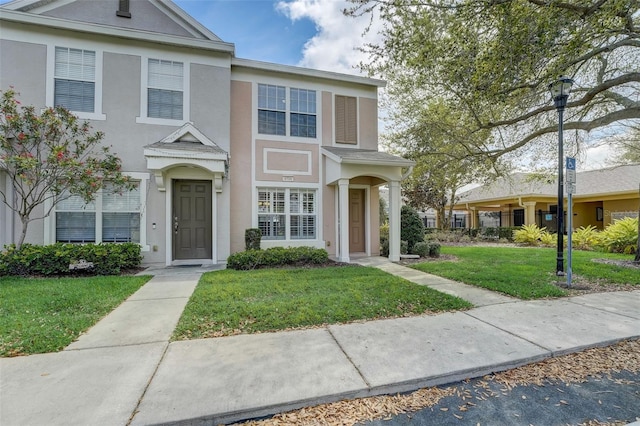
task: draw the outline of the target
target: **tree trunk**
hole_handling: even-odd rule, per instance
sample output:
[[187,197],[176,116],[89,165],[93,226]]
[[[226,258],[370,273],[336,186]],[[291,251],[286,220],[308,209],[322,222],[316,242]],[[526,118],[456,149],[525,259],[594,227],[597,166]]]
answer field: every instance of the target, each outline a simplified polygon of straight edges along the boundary
[[16,243],[16,249],[20,249],[23,244],[26,237],[27,230],[29,222],[28,218],[22,217],[21,218],[22,226],[22,230],[18,240]]

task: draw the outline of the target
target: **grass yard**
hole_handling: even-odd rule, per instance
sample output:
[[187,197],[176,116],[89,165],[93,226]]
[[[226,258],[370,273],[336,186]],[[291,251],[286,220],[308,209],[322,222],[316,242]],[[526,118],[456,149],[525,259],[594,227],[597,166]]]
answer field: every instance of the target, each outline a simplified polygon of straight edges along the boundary
[[265,269],[250,271],[240,271],[228,270],[212,272],[203,275],[181,318],[174,334],[174,339],[191,339],[315,326],[326,324],[345,323],[357,320],[374,319],[471,308],[470,304],[462,300],[404,280],[374,268],[355,266],[302,269]]
[[30,278],[4,277],[0,278],[0,356],[6,357],[59,351],[75,340],[81,333],[89,328],[110,312],[145,283],[151,277],[117,276],[66,278]]
[[[555,275],[556,257],[556,250],[549,248],[478,247],[473,245],[463,247],[442,247],[442,254],[457,256],[458,261],[432,261],[411,265],[416,269],[433,274],[496,291],[523,299],[530,299],[565,296],[567,292],[555,285],[558,279]],[[592,259],[632,260],[632,256],[597,252],[580,251],[574,250],[572,265],[574,279],[586,279],[602,285],[632,285],[640,287],[640,269],[593,262]],[[565,254],[565,271],[566,269],[566,252]]]

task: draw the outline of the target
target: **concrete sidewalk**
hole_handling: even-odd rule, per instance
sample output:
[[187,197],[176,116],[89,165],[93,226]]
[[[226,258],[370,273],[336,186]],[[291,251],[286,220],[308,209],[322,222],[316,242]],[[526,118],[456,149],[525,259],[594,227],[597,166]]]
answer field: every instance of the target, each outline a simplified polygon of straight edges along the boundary
[[404,391],[446,383],[507,369],[553,356],[640,336],[640,291],[594,294],[557,300],[521,301],[435,277],[375,258],[360,261],[472,301],[479,307],[463,312],[329,326],[318,329],[174,342],[167,341],[200,275],[180,272],[173,276],[157,276],[86,334],[61,353],[0,359],[0,425],[86,425],[215,424],[246,419],[309,405],[349,398]]

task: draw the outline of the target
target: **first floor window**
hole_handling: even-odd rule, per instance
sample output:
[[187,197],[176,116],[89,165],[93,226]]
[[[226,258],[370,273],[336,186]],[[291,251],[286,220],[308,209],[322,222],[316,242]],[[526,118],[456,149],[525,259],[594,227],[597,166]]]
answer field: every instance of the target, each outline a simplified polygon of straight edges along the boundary
[[258,226],[262,233],[262,238],[266,240],[289,239],[316,239],[317,231],[317,221],[316,190],[306,189],[271,188],[258,188]]
[[141,204],[139,184],[134,190],[120,194],[112,190],[108,185],[99,193],[94,201],[85,204],[80,196],[72,196],[60,202],[56,207],[56,241],[74,243],[119,242],[140,242],[140,225]]

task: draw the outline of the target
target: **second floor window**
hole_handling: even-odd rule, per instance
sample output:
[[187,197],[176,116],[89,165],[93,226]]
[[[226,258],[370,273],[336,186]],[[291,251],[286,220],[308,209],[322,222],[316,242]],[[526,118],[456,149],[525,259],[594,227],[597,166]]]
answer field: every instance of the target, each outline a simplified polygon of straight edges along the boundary
[[357,98],[353,97],[337,95],[335,97],[335,139],[337,143],[356,145],[358,140],[357,133]]
[[287,95],[287,88],[283,86],[258,84],[258,133],[276,135],[312,138],[316,138],[316,92],[312,90],[290,88]]
[[94,112],[95,106],[95,99],[96,53],[93,51],[60,47],[55,47],[54,95],[54,105],[64,107],[71,111],[80,112]]
[[151,118],[155,118],[179,120],[183,120],[183,63],[179,62],[169,61],[154,59],[149,59],[148,66],[148,85],[147,116]]

